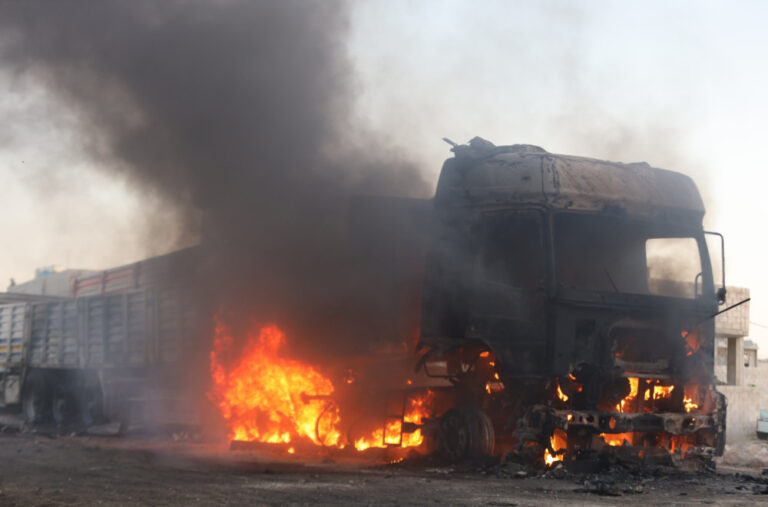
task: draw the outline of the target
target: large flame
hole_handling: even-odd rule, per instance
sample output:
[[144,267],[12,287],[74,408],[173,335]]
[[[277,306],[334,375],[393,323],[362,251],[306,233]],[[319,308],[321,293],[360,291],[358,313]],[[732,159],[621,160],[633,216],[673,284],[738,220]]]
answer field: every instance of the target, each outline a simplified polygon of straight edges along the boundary
[[[294,360],[282,357],[280,353],[285,344],[285,335],[276,325],[269,325],[261,328],[257,335],[249,335],[243,352],[231,369],[227,370],[221,362],[221,357],[232,345],[232,337],[224,325],[218,322],[211,357],[211,371],[214,384],[211,398],[218,406],[224,419],[229,423],[230,436],[233,440],[275,443],[289,443],[301,438],[308,439],[318,445],[337,446],[340,440],[340,433],[336,428],[339,416],[334,409],[327,417],[320,417],[329,411],[330,396],[335,391],[332,382],[310,366]],[[323,428],[318,428],[318,419],[323,423]]]
[[[236,361],[228,369],[222,358],[232,351],[233,339],[228,328],[219,321],[216,326],[213,347],[210,357],[213,386],[210,396],[229,426],[229,436],[231,440],[286,444],[303,441],[330,447],[343,448],[341,415],[333,399],[335,390],[332,382],[311,366],[282,355],[286,340],[283,332],[275,325],[264,326],[256,333],[248,334],[245,346]],[[354,442],[356,450],[392,446],[411,447],[421,445],[424,439],[420,429],[404,432],[402,421],[419,425],[428,414],[433,392],[407,397],[403,421],[398,418],[383,421],[380,428]],[[350,385],[354,380],[351,376],[343,380]],[[294,453],[296,448],[290,447],[287,452]]]

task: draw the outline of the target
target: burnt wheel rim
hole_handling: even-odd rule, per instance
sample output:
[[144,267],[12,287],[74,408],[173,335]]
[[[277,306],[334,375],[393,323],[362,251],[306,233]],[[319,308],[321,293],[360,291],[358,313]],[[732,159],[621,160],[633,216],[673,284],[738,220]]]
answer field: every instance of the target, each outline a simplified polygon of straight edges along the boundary
[[448,458],[454,460],[462,458],[466,453],[469,438],[467,424],[455,414],[451,414],[442,421],[441,428],[441,432],[440,447],[443,454]]
[[60,425],[67,425],[72,423],[75,419],[77,412],[76,406],[71,397],[64,394],[54,396],[52,411],[55,422]]

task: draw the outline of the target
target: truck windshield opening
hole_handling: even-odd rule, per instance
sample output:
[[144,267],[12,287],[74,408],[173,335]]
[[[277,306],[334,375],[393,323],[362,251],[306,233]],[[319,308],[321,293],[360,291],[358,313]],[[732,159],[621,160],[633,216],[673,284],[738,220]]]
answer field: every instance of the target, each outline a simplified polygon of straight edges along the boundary
[[570,288],[596,291],[654,295],[673,297],[694,298],[701,281],[702,264],[698,241],[694,237],[667,233],[656,226],[636,222],[630,223],[628,218],[570,213],[562,213],[555,216],[554,225],[555,267],[557,281],[562,286]]

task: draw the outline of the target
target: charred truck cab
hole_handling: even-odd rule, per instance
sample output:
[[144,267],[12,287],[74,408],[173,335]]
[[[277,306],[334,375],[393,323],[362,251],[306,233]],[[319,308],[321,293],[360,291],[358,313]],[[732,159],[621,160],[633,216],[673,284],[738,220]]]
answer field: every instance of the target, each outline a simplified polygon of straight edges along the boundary
[[508,451],[549,463],[595,459],[612,452],[646,460],[704,462],[723,452],[725,429],[725,398],[713,388],[714,315],[724,299],[724,282],[717,292],[702,221],[705,210],[696,186],[689,177],[642,163],[624,164],[553,154],[531,145],[497,146],[476,137],[467,146],[454,146],[455,157],[444,163],[434,201],[434,227],[426,262],[419,348],[423,354],[419,364],[427,375],[450,380],[453,408],[442,415],[436,434],[438,449],[451,458]]

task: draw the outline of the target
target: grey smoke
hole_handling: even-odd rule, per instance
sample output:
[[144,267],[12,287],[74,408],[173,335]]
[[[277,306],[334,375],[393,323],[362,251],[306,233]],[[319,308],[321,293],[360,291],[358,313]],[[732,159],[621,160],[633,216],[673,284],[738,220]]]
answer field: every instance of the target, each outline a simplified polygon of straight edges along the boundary
[[428,194],[428,190],[416,169],[375,144],[352,120],[354,73],[345,49],[349,7],[342,1],[294,1],[208,0],[166,1],[7,0],[0,3],[0,64],[18,75],[38,80],[81,117],[81,137],[90,155],[109,171],[116,171],[150,195],[158,196],[179,219],[173,232],[159,226],[156,235],[171,234],[182,240],[202,234],[206,248],[206,276],[199,291],[217,294],[231,310],[246,312],[251,320],[276,320],[306,331],[327,316],[342,313],[349,296],[345,267],[349,260],[342,246],[347,199],[354,193]]

